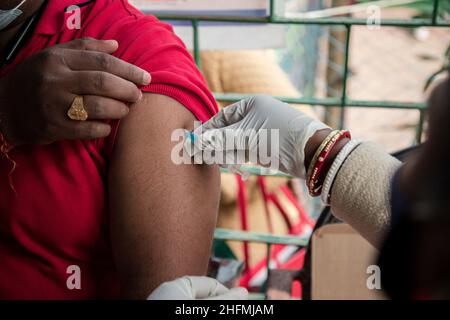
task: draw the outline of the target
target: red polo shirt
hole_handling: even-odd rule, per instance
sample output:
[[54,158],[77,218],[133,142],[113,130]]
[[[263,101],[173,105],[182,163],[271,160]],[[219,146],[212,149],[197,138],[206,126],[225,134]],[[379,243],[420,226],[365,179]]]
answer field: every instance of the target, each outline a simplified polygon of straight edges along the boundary
[[[105,140],[77,141],[64,141],[45,146],[25,146],[14,149],[9,155],[17,162],[17,167],[12,176],[17,195],[9,188],[8,175],[11,164],[5,158],[0,158],[0,299],[35,298],[77,299],[92,298],[119,298],[119,283],[113,260],[109,234],[109,222],[106,184],[109,152],[114,142],[114,134]],[[97,0],[81,7],[81,30],[68,30],[65,21],[69,16],[63,10],[73,4],[81,4],[87,0],[49,0],[47,7],[30,40],[21,51],[12,65],[0,71],[3,75],[29,56],[47,47],[84,37],[91,37],[99,39],[116,39],[121,47],[114,55],[152,73],[152,83],[141,89],[146,92],[159,93],[173,98],[185,106],[201,121],[205,121],[216,112],[215,102],[193,60],[183,44],[174,34],[170,26],[159,21],[155,17],[145,16],[124,0]],[[68,284],[76,282],[76,276],[70,266],[78,266],[80,271],[81,289],[74,289]]]

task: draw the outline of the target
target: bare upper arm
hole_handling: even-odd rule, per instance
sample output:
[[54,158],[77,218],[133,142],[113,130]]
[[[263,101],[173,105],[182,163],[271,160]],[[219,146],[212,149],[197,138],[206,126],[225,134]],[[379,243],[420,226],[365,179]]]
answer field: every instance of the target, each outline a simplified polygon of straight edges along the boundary
[[206,270],[218,207],[220,177],[217,167],[193,165],[175,165],[171,160],[171,152],[175,143],[171,141],[172,131],[179,128],[192,128],[195,118],[187,109],[174,100],[165,96],[153,94],[144,94],[143,100],[131,108],[129,116],[122,121],[116,141],[109,174],[111,229],[113,249],[124,295],[135,298],[144,298],[160,283],[186,274],[195,275],[205,274]]

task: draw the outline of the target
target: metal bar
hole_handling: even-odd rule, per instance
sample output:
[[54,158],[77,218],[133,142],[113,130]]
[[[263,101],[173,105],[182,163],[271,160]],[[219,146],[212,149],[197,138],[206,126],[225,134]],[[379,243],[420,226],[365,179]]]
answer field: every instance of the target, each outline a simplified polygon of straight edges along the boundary
[[[346,99],[346,107],[380,108],[407,109],[415,110],[426,109],[426,105],[423,103],[415,103],[391,101],[379,101],[357,100]],[[304,97],[297,98],[276,96],[275,98],[286,103],[293,104],[298,104],[331,107],[341,106],[341,99],[337,98],[326,98]],[[217,101],[232,103],[252,96],[255,94],[245,94],[223,93],[215,93],[214,95]]]
[[425,110],[419,110],[419,121],[416,130],[415,144],[420,144],[422,139],[423,128],[425,117]]
[[386,8],[398,6],[417,2],[421,2],[424,0],[380,0],[378,1],[374,1],[345,5],[333,6],[329,8],[304,12],[298,12],[286,13],[285,16],[291,18],[322,18],[335,16],[340,15],[347,15],[365,11],[370,6],[376,6],[380,8]]
[[[261,171],[261,167],[247,165],[245,169],[243,171],[247,172],[252,176],[266,176],[284,178],[294,178],[291,176],[278,171],[272,172],[267,172]],[[220,168],[220,172],[223,173],[232,174],[236,174],[224,168]],[[241,171],[242,169],[244,167],[241,167]]]
[[241,241],[257,243],[274,244],[295,245],[293,246],[303,247],[307,246],[310,238],[303,238],[295,236],[280,236],[264,233],[248,232],[217,228],[215,231],[214,238],[218,240]]
[[[277,171],[272,170],[268,170],[265,168],[260,167],[256,166],[246,165],[241,165],[240,170],[250,174],[250,175],[263,176],[282,177],[286,178],[290,178],[291,176],[287,174]],[[229,173],[236,174],[225,168],[220,168],[220,172],[225,173]]]
[[363,107],[380,108],[403,109],[412,109],[410,110],[419,109],[426,109],[426,104],[422,103],[410,103],[406,102],[386,101],[377,101],[355,100],[347,100],[347,102],[346,106],[349,107]]
[[276,15],[275,10],[275,0],[270,0],[270,6],[269,21],[271,22],[275,21],[276,18],[275,13]]
[[267,277],[268,278],[269,269],[270,269],[271,252],[271,244],[269,243],[267,243],[266,254],[267,257],[266,258]]
[[[266,281],[266,286],[267,286],[269,279],[270,266],[271,256],[271,244],[269,243],[267,243],[266,260],[266,268],[267,272]],[[266,300],[268,297],[266,291],[265,298]],[[267,292],[267,289],[266,290]]]
[[[367,25],[367,19],[345,17],[304,19],[300,18],[273,17],[272,21],[270,17],[245,17],[223,16],[195,15],[188,15],[156,14],[157,17],[162,20],[187,21],[191,21],[195,20],[200,21],[221,22],[240,23],[254,23],[289,24],[294,24],[307,25],[311,24],[322,25],[344,25],[348,24],[355,25]],[[434,24],[428,19],[414,19],[410,20],[394,19],[382,19],[379,26],[416,27],[424,26],[433,27],[450,27],[450,22],[444,21],[438,21]],[[147,14],[152,14],[152,12],[143,12]]]
[[[327,51],[326,76],[325,83],[326,81],[326,97],[337,97],[342,100],[344,68],[346,56],[346,50],[345,50],[347,34],[347,28],[345,26],[333,27],[329,27],[328,35],[327,37],[329,44]],[[341,102],[338,107],[326,109],[322,120],[328,125],[334,128],[339,128],[342,114]],[[352,2],[349,0],[332,0],[329,4],[334,8],[339,8],[347,5]]]
[[432,25],[436,25],[437,23],[438,14],[439,8],[439,0],[434,0],[433,3],[433,9],[431,23]]
[[257,300],[266,300],[266,294],[260,293],[254,293],[252,292],[248,294],[248,300],[252,301]]
[[341,107],[340,113],[339,126],[340,129],[343,129],[345,124],[345,109],[347,101],[347,86],[349,71],[349,55],[350,47],[351,29],[351,25],[346,25],[346,36],[345,51],[344,72],[343,79],[342,92],[341,103],[340,107]]
[[[287,97],[275,97],[277,99],[290,104],[299,104],[316,105],[333,106],[337,106],[341,103],[339,98],[324,98],[320,99],[312,97],[301,97],[297,98]],[[244,94],[222,93],[214,93],[216,100],[224,102],[235,102],[250,97],[255,95],[253,94]]]
[[193,33],[193,45],[194,55],[194,59],[196,63],[198,68],[201,69],[200,47],[199,44],[199,33],[198,20],[192,20],[191,23],[192,23]]
[[266,255],[267,255],[266,260],[267,276],[267,280],[269,280],[269,276],[270,262],[270,251],[271,247],[270,243],[267,244],[267,248]]

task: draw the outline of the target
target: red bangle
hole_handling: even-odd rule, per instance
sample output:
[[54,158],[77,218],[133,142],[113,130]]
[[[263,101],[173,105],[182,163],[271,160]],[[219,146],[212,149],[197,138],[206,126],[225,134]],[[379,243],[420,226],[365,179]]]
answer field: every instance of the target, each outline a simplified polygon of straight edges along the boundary
[[351,133],[347,130],[342,130],[332,138],[321,152],[314,166],[312,173],[308,182],[308,190],[310,195],[314,197],[315,196],[319,196],[321,192],[322,185],[317,186],[318,181],[324,165],[326,161],[334,147],[338,144],[338,142],[345,138],[351,139]]

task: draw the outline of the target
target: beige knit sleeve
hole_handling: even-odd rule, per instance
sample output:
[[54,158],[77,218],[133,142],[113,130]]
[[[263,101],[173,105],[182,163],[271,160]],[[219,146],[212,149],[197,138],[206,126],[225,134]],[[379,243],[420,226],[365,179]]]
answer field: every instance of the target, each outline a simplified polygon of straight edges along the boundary
[[378,248],[390,219],[390,190],[391,180],[395,172],[401,164],[401,162],[389,155],[373,142],[364,142],[355,149],[344,162],[335,180],[331,193],[331,206],[335,216],[350,225],[373,245]]

